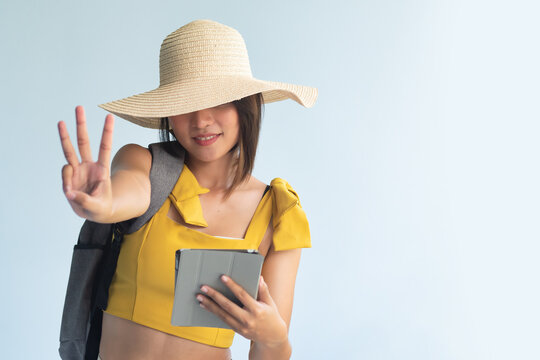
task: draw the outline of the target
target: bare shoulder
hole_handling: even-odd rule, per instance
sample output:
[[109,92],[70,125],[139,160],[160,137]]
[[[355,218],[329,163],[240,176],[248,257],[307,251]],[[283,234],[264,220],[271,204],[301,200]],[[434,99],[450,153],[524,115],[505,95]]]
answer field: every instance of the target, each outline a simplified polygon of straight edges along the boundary
[[148,149],[137,144],[126,144],[118,150],[113,159],[111,166],[111,174],[120,170],[129,170],[143,173],[149,176],[152,163],[152,155]]
[[266,188],[267,184],[266,184],[253,176],[251,176],[247,184],[251,189],[262,189]]
[[243,190],[254,193],[258,194],[260,193],[262,194],[266,188],[267,184],[259,180],[253,176],[252,175],[248,181],[247,181]]

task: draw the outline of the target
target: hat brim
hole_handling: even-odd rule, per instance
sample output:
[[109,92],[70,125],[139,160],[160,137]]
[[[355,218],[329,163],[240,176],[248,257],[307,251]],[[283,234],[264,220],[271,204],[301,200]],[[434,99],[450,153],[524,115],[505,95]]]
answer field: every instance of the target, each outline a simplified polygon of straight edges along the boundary
[[250,77],[228,77],[191,79],[163,85],[153,90],[118,100],[99,105],[102,108],[117,116],[144,127],[158,129],[160,124],[160,118],[184,114],[212,107],[246,97],[258,93],[262,93],[264,103],[269,103],[287,99],[291,99],[308,108],[314,105],[318,93],[317,88],[278,82],[260,80]]

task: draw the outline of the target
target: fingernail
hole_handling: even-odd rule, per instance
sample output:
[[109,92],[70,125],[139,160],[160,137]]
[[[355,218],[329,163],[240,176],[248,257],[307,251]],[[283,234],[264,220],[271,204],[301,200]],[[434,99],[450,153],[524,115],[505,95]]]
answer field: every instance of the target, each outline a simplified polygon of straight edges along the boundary
[[197,295],[196,297],[199,302],[202,302],[203,300],[203,296],[201,295]]
[[221,278],[221,279],[223,282],[227,282],[229,280],[227,276],[226,275],[222,275]]
[[202,292],[207,293],[208,292],[208,288],[204,286],[203,286],[200,288]]

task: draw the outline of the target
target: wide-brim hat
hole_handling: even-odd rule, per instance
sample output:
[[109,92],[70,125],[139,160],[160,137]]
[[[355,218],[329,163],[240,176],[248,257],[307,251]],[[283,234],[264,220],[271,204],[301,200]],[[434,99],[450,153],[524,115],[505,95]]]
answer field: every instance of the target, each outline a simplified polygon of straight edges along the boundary
[[269,103],[289,99],[309,108],[315,103],[317,96],[317,89],[313,87],[297,85],[282,82],[266,81],[254,78],[252,74],[245,42],[239,32],[232,28],[211,20],[195,20],[183,26],[166,37],[161,45],[159,69],[160,73],[160,85],[156,89],[118,100],[99,105],[102,108],[118,116],[141,126],[151,128],[159,128],[161,118],[193,112],[237,100],[253,94],[262,93],[263,103]]

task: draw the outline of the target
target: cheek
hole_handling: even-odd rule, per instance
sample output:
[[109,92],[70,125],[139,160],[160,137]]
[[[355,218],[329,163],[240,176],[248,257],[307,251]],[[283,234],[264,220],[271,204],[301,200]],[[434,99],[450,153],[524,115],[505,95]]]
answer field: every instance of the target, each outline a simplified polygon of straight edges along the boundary
[[189,130],[187,126],[186,127],[186,122],[178,121],[173,121],[175,122],[171,122],[171,127],[177,139],[179,139],[189,137]]
[[232,129],[229,131],[229,137],[228,135],[229,143],[233,145],[234,145],[239,141],[240,137],[240,131],[238,127],[234,128],[230,128]]
[[228,123],[229,132],[231,136],[232,139],[236,142],[237,142],[240,136],[240,127],[239,122],[236,118],[235,120],[230,121],[229,125]]

